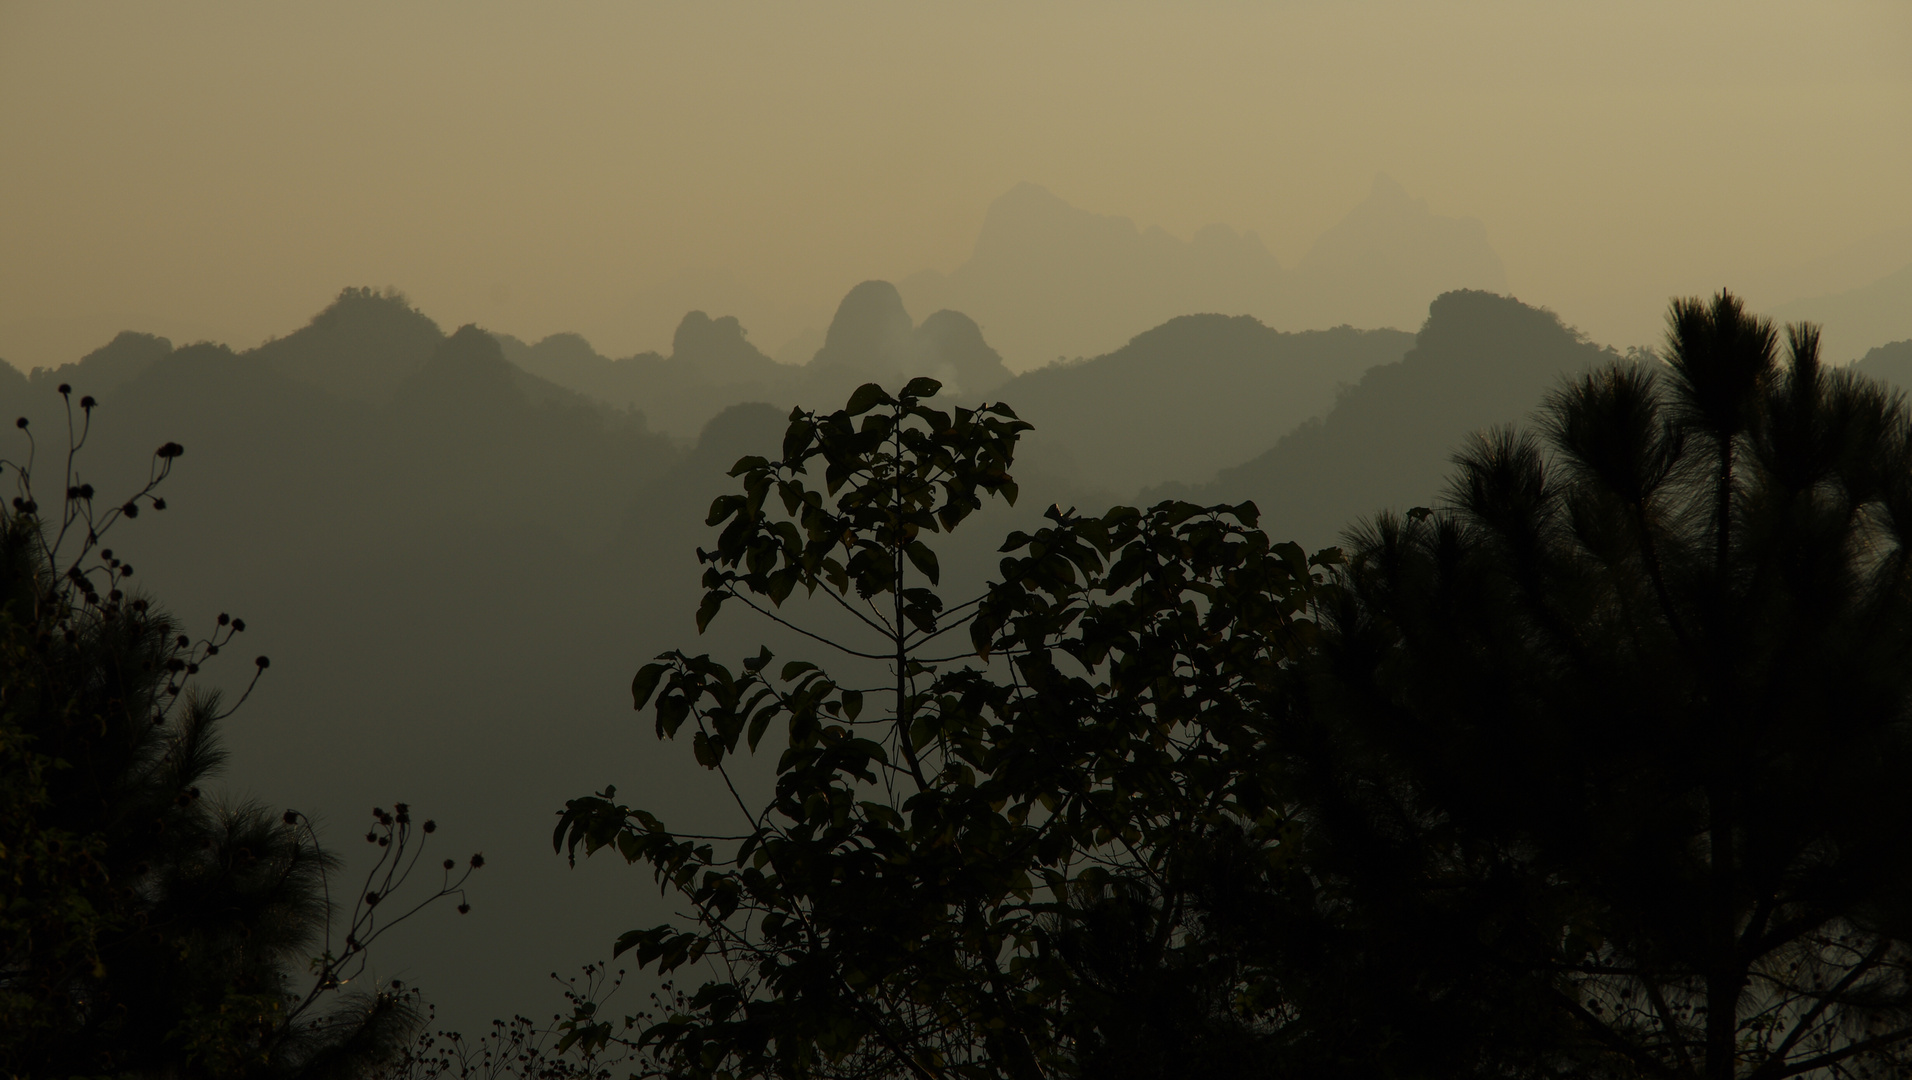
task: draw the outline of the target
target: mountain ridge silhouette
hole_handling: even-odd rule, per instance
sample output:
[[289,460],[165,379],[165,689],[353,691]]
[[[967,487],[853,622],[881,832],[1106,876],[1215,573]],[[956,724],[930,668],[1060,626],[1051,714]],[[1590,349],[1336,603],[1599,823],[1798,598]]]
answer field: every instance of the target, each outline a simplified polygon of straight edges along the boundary
[[[173,439],[187,448],[164,492],[172,508],[115,528],[109,543],[191,628],[227,610],[249,621],[248,647],[272,654],[272,671],[228,736],[235,775],[250,789],[329,821],[327,839],[355,859],[344,824],[397,796],[430,810],[451,844],[483,849],[496,871],[473,891],[471,921],[429,920],[393,940],[380,965],[415,971],[446,1025],[468,1029],[525,1006],[549,972],[601,959],[617,931],[668,912],[620,868],[568,870],[550,852],[550,813],[579,791],[605,782],[683,800],[683,827],[721,822],[727,799],[698,786],[631,708],[628,683],[635,666],[687,641],[721,659],[749,655],[763,642],[785,659],[814,658],[814,645],[729,614],[696,636],[697,547],[712,542],[703,520],[739,454],[777,454],[791,399],[753,399],[757,382],[668,382],[726,349],[735,372],[770,371],[812,408],[839,408],[851,386],[787,364],[765,370],[741,323],[706,314],[689,322],[675,355],[604,359],[582,337],[557,335],[531,346],[469,325],[446,334],[397,295],[353,296],[360,331],[342,325],[273,352],[130,337],[61,371],[78,394],[99,396],[80,469],[110,499],[144,482],[155,446]],[[1019,505],[983,510],[939,549],[945,582],[979,582],[996,571],[1006,530],[1038,528],[1050,502],[1085,509],[1179,493],[1207,502],[1257,499],[1270,535],[1321,547],[1359,516],[1438,500],[1448,451],[1477,426],[1523,419],[1560,373],[1611,357],[1543,310],[1485,292],[1439,296],[1415,336],[1396,330],[1279,331],[1244,315],[1188,314],[1150,328],[1098,359],[1028,372],[990,391],[1039,424],[1017,462]],[[46,377],[0,376],[0,409],[29,417],[43,456],[65,427],[61,401]],[[678,392],[618,401],[552,381],[569,370]],[[932,313],[911,334],[994,349],[973,319]],[[366,371],[379,387],[337,386],[341,371]],[[1136,493],[1152,467],[1172,480]],[[847,380],[867,377],[857,366],[827,367]],[[1385,436],[1402,444],[1384,452],[1362,444]],[[684,435],[692,406],[711,412]]]

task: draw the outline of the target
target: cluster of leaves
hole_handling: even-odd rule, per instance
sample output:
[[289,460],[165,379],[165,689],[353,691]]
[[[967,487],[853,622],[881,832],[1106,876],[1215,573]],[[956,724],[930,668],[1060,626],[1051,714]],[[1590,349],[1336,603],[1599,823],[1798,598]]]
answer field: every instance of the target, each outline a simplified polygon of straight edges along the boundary
[[[390,1052],[417,1022],[416,998],[396,986],[341,998],[339,989],[363,964],[363,948],[387,927],[370,923],[370,897],[356,905],[344,948],[334,953],[329,879],[336,863],[302,815],[217,799],[201,791],[224,761],[216,728],[247,699],[269,662],[258,656],[245,690],[233,704],[196,682],[203,665],[233,648],[245,622],[221,613],[209,633],[196,639],[128,584],[134,568],[101,544],[110,528],[146,507],[165,509],[155,491],[184,451],[174,442],[158,449],[148,481],[134,496],[103,512],[74,468],[97,402],[82,397],[76,425],[69,387],[59,387],[69,403],[68,441],[58,512],[42,511],[33,491],[34,458],[8,463],[20,491],[0,516],[0,912],[0,1067],[10,1075],[357,1075]],[[421,854],[404,811],[380,817],[387,860],[409,867]],[[321,948],[310,990],[296,993],[290,977]],[[403,874],[387,873],[379,891],[402,884]],[[458,890],[448,865],[443,897]]]

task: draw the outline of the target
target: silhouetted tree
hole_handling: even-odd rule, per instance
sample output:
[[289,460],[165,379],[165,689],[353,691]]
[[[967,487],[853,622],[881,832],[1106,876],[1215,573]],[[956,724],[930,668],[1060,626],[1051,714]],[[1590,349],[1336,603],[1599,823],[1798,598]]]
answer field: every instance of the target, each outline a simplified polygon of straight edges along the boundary
[[[1289,945],[1288,984],[1347,995],[1317,1041],[1356,1062],[1418,1060],[1438,1074],[1739,1078],[1903,1076],[1912,1060],[1912,582],[1912,427],[1903,398],[1862,377],[1821,367],[1814,327],[1789,327],[1783,364],[1776,330],[1724,294],[1672,304],[1665,366],[1614,365],[1573,381],[1547,400],[1539,434],[1507,429],[1478,436],[1460,456],[1447,510],[1381,517],[1357,533],[1342,592],[1327,606],[1329,659],[1314,713],[1284,734],[1317,897],[1279,921],[1292,933],[1311,925],[1325,943],[1325,977],[1309,977]],[[1396,1049],[1388,1035],[1420,1034]]]
[[[416,997],[395,984],[343,998],[339,990],[364,966],[364,949],[393,922],[463,885],[448,861],[441,889],[400,913],[388,899],[421,853],[406,806],[384,812],[367,838],[383,850],[367,886],[353,899],[343,945],[334,945],[328,875],[337,866],[301,814],[221,801],[201,791],[223,762],[216,728],[252,690],[228,708],[221,694],[194,684],[202,665],[232,648],[245,622],[220,614],[211,633],[197,639],[130,585],[134,568],[100,543],[119,522],[166,505],[155,492],[183,450],[176,442],[160,447],[147,483],[131,498],[109,506],[74,470],[95,402],[85,396],[76,433],[70,411],[59,501],[44,509],[34,499],[32,455],[11,467],[20,492],[0,514],[0,840],[0,1066],[10,1075],[356,1076],[391,1056],[416,1023]],[[312,960],[311,988],[295,991],[292,973]],[[268,666],[257,658],[252,684]]]
[[618,804],[614,790],[568,802],[553,840],[562,851],[615,849],[689,904],[695,923],[630,930],[617,945],[662,972],[706,960],[717,973],[668,1015],[617,1023],[585,1003],[572,1019],[573,1044],[592,1049],[622,1039],[646,1050],[661,1076],[1040,1076],[1214,1063],[1249,1066],[1268,1038],[1226,940],[1202,930],[1199,863],[1227,846],[1274,874],[1290,859],[1288,822],[1272,798],[1267,718],[1285,709],[1283,668],[1308,646],[1304,613],[1326,572],[1292,545],[1273,545],[1255,527],[1254,507],[1161,506],[1088,517],[1051,507],[1048,527],[1006,539],[1001,580],[966,602],[945,603],[933,538],[960,525],[988,493],[1015,499],[1009,468],[1023,423],[1002,404],[944,412],[926,403],[940,385],[918,378],[895,397],[868,384],[832,415],[793,411],[779,461],[745,457],[732,469],[744,492],[716,499],[707,522],[722,529],[706,563],[700,630],[727,604],[744,603],[772,619],[795,592],[819,593],[871,641],[808,634],[878,683],[862,687],[798,660],[774,672],[767,648],[735,670],[704,655],[667,652],[633,680],[635,706],[655,705],[660,738],[688,731],[697,762],[729,779],[729,757],[769,739],[779,751],[775,796],[764,806],[738,799],[739,831],[729,836],[680,834],[651,812]]

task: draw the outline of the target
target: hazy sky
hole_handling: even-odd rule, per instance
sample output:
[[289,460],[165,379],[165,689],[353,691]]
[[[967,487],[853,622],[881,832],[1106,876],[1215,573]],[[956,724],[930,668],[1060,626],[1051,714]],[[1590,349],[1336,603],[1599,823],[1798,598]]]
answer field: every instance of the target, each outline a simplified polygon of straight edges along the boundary
[[[759,298],[740,314],[765,350],[828,314],[856,281],[960,264],[991,200],[1020,180],[1040,183],[1075,205],[1186,235],[1212,221],[1256,231],[1286,265],[1364,196],[1382,170],[1439,214],[1481,218],[1517,294],[1618,345],[1653,339],[1666,295],[1732,285],[1769,295],[1854,284],[1912,260],[1878,234],[1912,230],[1912,3],[1730,3],[730,4],[16,3],[0,1],[0,354],[24,366],[73,358],[51,354],[101,320],[142,319],[175,336],[209,335],[242,346],[297,328],[345,284],[396,285],[447,328],[469,320],[529,338],[576,329],[613,355],[668,345],[637,299],[685,273],[727,271]],[[1857,244],[1861,256],[1789,273]]]

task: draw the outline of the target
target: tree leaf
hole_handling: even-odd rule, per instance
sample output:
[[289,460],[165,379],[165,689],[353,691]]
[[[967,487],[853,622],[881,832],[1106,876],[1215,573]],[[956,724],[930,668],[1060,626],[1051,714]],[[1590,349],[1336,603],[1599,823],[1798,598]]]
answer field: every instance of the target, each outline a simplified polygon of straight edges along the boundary
[[942,384],[937,380],[926,377],[918,377],[910,380],[903,390],[901,396],[908,398],[930,398],[936,396],[942,388]]
[[752,717],[746,734],[747,744],[750,750],[754,752],[757,748],[769,724],[779,711],[779,706],[773,705],[760,710]]
[[722,755],[721,749],[713,743],[705,732],[698,730],[693,739],[693,754],[696,761],[707,768],[715,769],[720,762]]
[[937,556],[924,542],[918,540],[910,543],[905,550],[910,562],[934,584],[939,583],[940,572]]
[[727,592],[714,590],[705,594],[696,615],[696,628],[700,634],[704,632],[711,621],[718,612],[723,602],[727,597]]
[[892,400],[879,384],[871,382],[861,385],[853,392],[844,410],[847,415],[852,417],[861,415],[881,404],[887,404]]
[[643,710],[667,669],[665,664],[651,663],[642,667],[633,679],[631,687],[635,710]]

